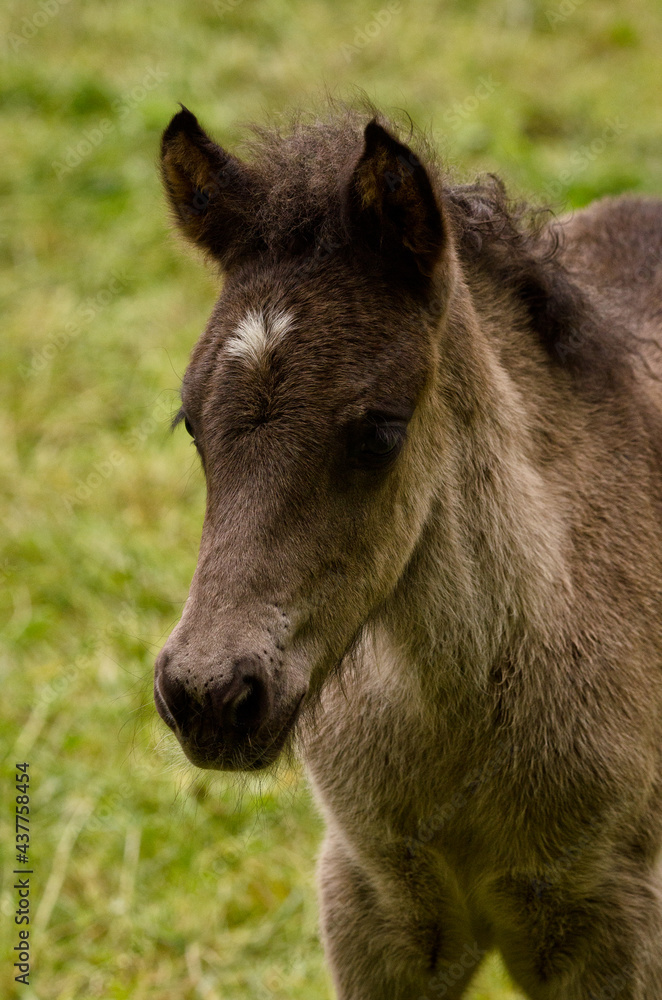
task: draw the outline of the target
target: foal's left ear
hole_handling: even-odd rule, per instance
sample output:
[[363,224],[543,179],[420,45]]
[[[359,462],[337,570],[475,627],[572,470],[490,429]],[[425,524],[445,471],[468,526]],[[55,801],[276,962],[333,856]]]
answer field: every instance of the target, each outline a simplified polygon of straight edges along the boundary
[[386,258],[395,258],[392,263],[415,265],[416,273],[426,278],[431,276],[443,250],[445,239],[443,218],[430,180],[424,167],[412,151],[394,137],[374,119],[365,127],[363,152],[352,173],[346,194],[346,209],[350,223],[355,225],[357,233]]

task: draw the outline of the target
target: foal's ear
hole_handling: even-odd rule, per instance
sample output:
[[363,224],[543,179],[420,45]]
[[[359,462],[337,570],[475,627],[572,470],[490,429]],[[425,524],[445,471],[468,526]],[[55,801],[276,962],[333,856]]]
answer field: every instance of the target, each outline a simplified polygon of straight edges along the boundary
[[247,167],[216,144],[204,131],[193,114],[182,106],[182,110],[175,115],[163,134],[161,145],[161,168],[164,186],[177,224],[187,238],[210,253],[224,264],[228,264],[246,250],[248,225],[256,195],[255,185]]
[[442,216],[432,185],[424,167],[412,151],[394,137],[374,119],[365,127],[363,152],[352,173],[347,191],[346,208],[350,223],[354,223],[357,233],[385,256],[393,256],[414,265],[421,276],[431,277],[444,245],[444,228]]

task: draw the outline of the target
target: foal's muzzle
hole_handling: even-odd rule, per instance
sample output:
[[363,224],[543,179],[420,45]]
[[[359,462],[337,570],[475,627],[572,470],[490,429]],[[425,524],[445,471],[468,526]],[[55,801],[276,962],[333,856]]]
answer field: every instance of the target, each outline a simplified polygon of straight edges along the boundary
[[277,758],[296,720],[305,692],[291,705],[274,708],[273,683],[261,659],[253,654],[238,657],[217,675],[212,674],[203,684],[196,684],[189,674],[174,669],[169,652],[164,648],[158,656],[155,666],[154,693],[155,703],[160,716],[174,732],[189,760],[201,768],[224,770],[255,770],[265,768]]

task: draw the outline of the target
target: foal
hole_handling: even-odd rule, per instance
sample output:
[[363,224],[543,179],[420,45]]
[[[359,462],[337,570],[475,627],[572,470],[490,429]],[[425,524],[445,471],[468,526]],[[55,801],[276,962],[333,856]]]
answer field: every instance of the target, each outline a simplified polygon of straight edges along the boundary
[[660,1000],[662,996],[662,638],[662,403],[660,359],[662,204],[638,198],[605,200],[568,220],[532,227],[508,205],[499,182],[454,187],[427,156],[427,165],[380,118],[342,112],[326,121],[296,122],[287,134],[255,128],[246,163],[219,148],[184,108],[163,133],[161,170],[179,228],[225,272],[224,289],[183,377],[181,414],[205,468],[208,496],[199,560],[183,615],[155,664],[155,703],[192,762],[207,769],[259,769],[271,764],[296,729],[328,831],[319,867],[323,936],[339,1000],[460,999],[486,950],[498,947],[514,979],[532,1000]]

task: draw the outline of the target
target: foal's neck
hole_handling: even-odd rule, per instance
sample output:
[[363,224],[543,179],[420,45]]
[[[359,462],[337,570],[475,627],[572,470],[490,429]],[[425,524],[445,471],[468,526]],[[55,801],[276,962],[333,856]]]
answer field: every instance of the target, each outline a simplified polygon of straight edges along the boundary
[[[389,632],[411,661],[420,664],[426,678],[437,678],[446,688],[452,679],[484,685],[490,670],[511,644],[525,637],[534,642],[552,645],[563,625],[570,584],[565,557],[566,527],[560,506],[535,455],[530,429],[531,423],[526,396],[500,358],[499,345],[481,320],[466,285],[459,282],[440,336],[437,382],[430,402],[443,439],[441,464],[434,471],[434,500],[416,549],[383,616]],[[514,320],[505,309],[504,324]]]

